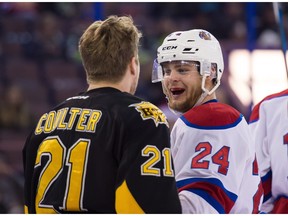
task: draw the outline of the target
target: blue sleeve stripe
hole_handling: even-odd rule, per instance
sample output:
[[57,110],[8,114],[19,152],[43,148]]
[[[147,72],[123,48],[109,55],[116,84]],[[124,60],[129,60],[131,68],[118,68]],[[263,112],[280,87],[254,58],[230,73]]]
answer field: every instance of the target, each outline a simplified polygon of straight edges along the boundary
[[272,178],[272,170],[270,170],[265,176],[261,177],[261,181],[263,182],[267,181],[267,180]]
[[229,191],[225,188],[220,180],[215,178],[188,178],[190,179],[186,179],[178,181],[176,183],[178,189],[183,187],[189,184],[199,182],[197,183],[204,182],[205,182],[216,185],[222,189],[233,202],[235,202],[238,197],[238,196],[233,193]]
[[263,203],[270,199],[272,196],[272,195],[273,194],[269,193],[265,195],[264,195],[263,199]]
[[[206,201],[220,214],[224,214],[226,213],[222,205],[215,199],[206,192],[202,190],[192,189],[190,189],[186,190],[196,194],[201,197]],[[229,213],[228,211],[227,213]]]
[[256,122],[260,119],[259,118],[248,122],[248,124],[251,124]]

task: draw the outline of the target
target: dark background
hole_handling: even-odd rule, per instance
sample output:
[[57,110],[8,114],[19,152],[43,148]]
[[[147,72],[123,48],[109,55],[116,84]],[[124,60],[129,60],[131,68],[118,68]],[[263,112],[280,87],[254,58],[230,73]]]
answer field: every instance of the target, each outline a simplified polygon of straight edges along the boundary
[[[141,74],[139,85],[136,95],[148,100],[166,110],[166,102],[161,89],[161,84],[151,84],[151,77],[152,63],[156,56],[156,50],[166,35],[174,31],[198,28],[208,30],[219,40],[223,48],[225,68],[221,86],[218,95],[219,100],[233,106],[239,110],[248,118],[251,108],[243,105],[231,89],[227,80],[229,73],[229,63],[227,57],[232,50],[242,48],[251,50],[258,48],[281,49],[281,44],[278,26],[275,20],[272,3],[268,2],[259,3],[251,2],[190,2],[171,2],[167,3],[153,2],[101,3],[85,2],[81,3],[55,2],[44,3],[34,2],[0,2],[0,147],[0,213],[23,213],[22,189],[23,185],[22,160],[21,152],[27,135],[41,114],[47,111],[61,101],[80,92],[85,91],[87,87],[85,74],[80,59],[78,51],[78,41],[83,32],[94,20],[106,18],[110,15],[131,15],[143,34],[142,43],[140,50]],[[284,24],[287,32],[287,3],[281,3],[283,12]],[[268,38],[271,33],[278,36],[278,40]],[[175,119],[168,114],[172,125]]]

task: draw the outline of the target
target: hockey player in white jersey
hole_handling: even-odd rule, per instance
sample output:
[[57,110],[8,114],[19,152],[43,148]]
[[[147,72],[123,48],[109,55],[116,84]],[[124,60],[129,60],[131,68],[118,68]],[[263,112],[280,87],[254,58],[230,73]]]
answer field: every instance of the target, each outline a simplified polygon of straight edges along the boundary
[[174,160],[176,180],[183,213],[258,213],[263,197],[263,193],[255,155],[255,147],[252,141],[252,136],[249,130],[248,125],[242,114],[230,106],[217,101],[215,90],[219,87],[224,68],[223,57],[220,45],[216,38],[207,31],[199,29],[185,31],[179,31],[172,33],[165,38],[162,45],[158,49],[157,58],[154,62],[152,76],[152,82],[161,81],[164,93],[168,100],[168,107],[180,116],[175,123],[171,132],[171,147]]
[[287,169],[288,161],[288,88],[286,90],[267,96],[253,108],[249,122],[249,126],[255,138],[256,151],[259,167],[259,171],[261,178],[264,191],[264,199],[261,208],[261,212],[281,214],[279,213],[288,213],[288,167]]

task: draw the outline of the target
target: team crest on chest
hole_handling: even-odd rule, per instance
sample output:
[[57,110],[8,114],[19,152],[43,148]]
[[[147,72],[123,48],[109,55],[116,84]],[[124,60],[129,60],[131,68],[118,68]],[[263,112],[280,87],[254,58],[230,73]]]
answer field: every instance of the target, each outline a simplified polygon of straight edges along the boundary
[[165,115],[159,108],[152,104],[148,102],[146,102],[142,101],[144,102],[133,104],[132,104],[128,107],[135,107],[136,110],[140,113],[143,120],[152,119],[157,127],[160,124],[165,124],[169,127],[166,116]]

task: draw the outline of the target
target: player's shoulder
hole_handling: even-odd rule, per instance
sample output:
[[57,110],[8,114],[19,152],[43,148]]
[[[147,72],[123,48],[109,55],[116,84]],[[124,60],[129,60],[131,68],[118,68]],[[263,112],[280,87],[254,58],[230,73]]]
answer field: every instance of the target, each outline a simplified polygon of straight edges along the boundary
[[161,124],[168,126],[168,122],[166,117],[163,111],[159,107],[152,103],[140,97],[130,94],[126,92],[122,92],[118,90],[114,90],[110,89],[111,94],[107,94],[104,99],[106,104],[106,108],[109,107],[110,112],[114,112],[118,118],[123,119],[128,125],[132,121],[136,123],[144,122],[147,124],[154,122],[156,127]]
[[166,116],[162,110],[157,106],[154,104],[150,102],[134,96],[134,98],[132,99],[130,99],[129,105],[128,107],[133,110],[134,114],[140,117],[142,121],[146,121],[147,120],[150,122],[154,122],[155,126],[158,127],[158,125],[167,125],[165,126],[169,127],[168,121]]
[[114,117],[123,122],[127,122],[128,125],[133,121],[137,123],[143,120],[149,120],[148,122],[154,121],[157,127],[160,124],[164,124],[168,125],[166,117],[163,111],[158,107],[150,102],[143,99],[134,95],[119,90],[114,88],[106,87],[104,88],[94,89],[77,96],[71,98],[66,100],[65,104],[58,107],[66,106],[70,107],[74,106],[79,107],[88,107],[92,109],[97,109],[101,110],[101,112]]
[[93,89],[86,92],[84,92],[76,96],[71,97],[65,100],[62,104],[66,104],[66,106],[77,106],[82,107],[80,106],[91,107],[91,108],[96,107],[107,108],[112,109],[116,107],[118,108],[122,106],[126,107],[130,104],[141,100],[141,99],[135,96],[125,92],[123,92],[115,88],[109,87],[103,87],[101,88]]
[[249,124],[250,124],[259,120],[259,116],[260,108],[263,106],[267,105],[271,103],[278,102],[275,100],[283,97],[287,97],[288,95],[288,89],[283,90],[283,91],[272,94],[271,94],[267,96],[255,105],[251,113],[249,120]]
[[235,126],[242,120],[243,116],[240,112],[231,106],[230,105],[221,103],[216,100],[211,100],[190,110],[184,114],[181,118],[187,126],[203,129],[225,129],[230,128]]

